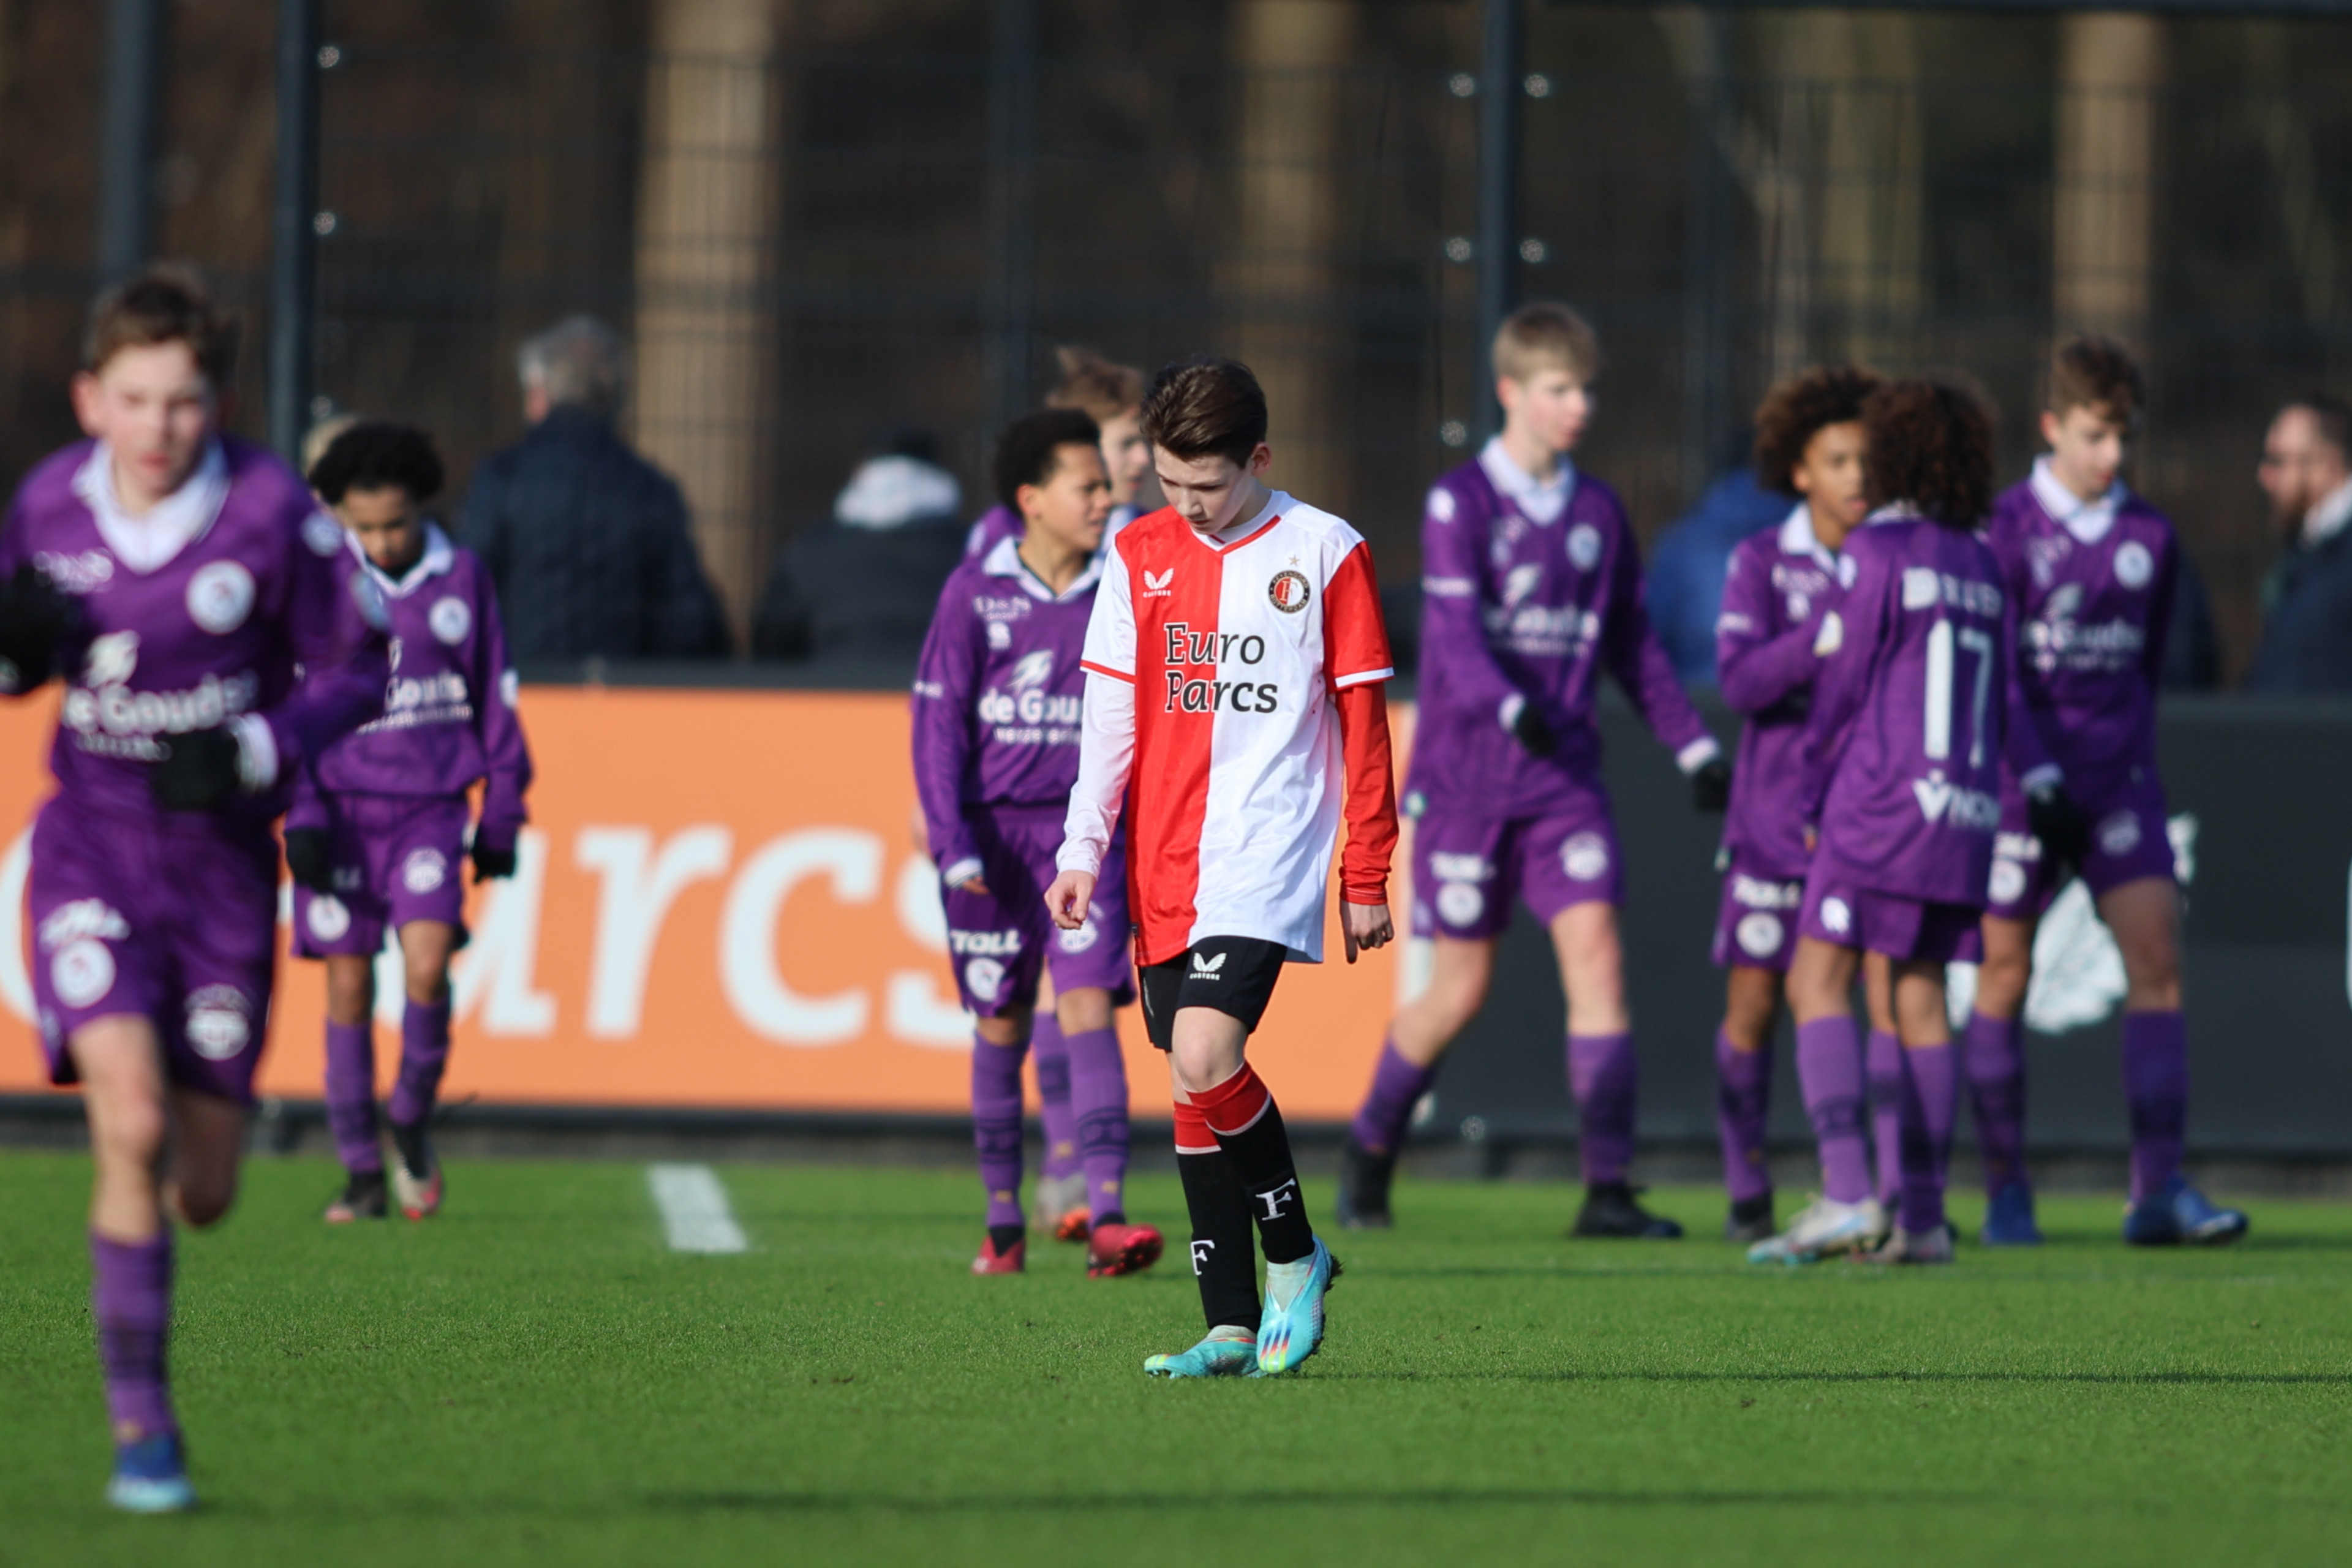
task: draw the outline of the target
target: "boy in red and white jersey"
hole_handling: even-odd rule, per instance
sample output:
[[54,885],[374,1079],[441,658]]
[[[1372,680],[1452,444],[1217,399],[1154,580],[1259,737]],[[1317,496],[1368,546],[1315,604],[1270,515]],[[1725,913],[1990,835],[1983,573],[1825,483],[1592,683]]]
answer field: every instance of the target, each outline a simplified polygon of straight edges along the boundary
[[[1089,674],[1079,770],[1048,908],[1064,930],[1081,924],[1124,800],[1129,848],[1129,895],[1146,1024],[1152,1042],[1171,1057],[1176,1137],[1208,1335],[1188,1352],[1150,1357],[1146,1371],[1171,1377],[1283,1373],[1315,1353],[1323,1337],[1322,1299],[1339,1267],[1308,1224],[1281,1113],[1243,1054],[1286,962],[1320,963],[1326,893],[1342,811],[1349,826],[1341,874],[1347,959],[1392,938],[1385,884],[1397,834],[1383,682],[1394,673],[1366,542],[1348,523],[1267,487],[1266,404],[1253,374],[1234,361],[1197,358],[1163,368],[1145,400],[1142,421],[1168,507],[1137,521],[1112,541],[1082,660]],[[1252,1247],[1253,1225],[1268,1260],[1262,1311]]]

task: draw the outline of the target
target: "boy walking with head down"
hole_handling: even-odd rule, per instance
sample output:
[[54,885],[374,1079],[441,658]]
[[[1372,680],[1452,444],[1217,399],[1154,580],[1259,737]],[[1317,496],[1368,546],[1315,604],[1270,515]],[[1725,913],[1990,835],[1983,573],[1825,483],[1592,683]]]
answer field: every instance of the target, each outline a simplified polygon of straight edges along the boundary
[[[1085,735],[1049,910],[1065,931],[1083,923],[1124,808],[1141,994],[1150,1038],[1171,1058],[1178,1152],[1208,1334],[1191,1351],[1149,1358],[1146,1371],[1171,1377],[1274,1374],[1293,1369],[1320,1348],[1324,1296],[1339,1268],[1309,1224],[1280,1110],[1244,1053],[1286,962],[1320,963],[1328,881],[1342,815],[1349,826],[1340,873],[1347,958],[1391,940],[1385,884],[1396,832],[1383,682],[1393,674],[1367,543],[1347,522],[1267,487],[1266,403],[1253,374],[1235,361],[1199,358],[1163,368],[1146,398],[1142,421],[1168,507],[1137,521],[1112,542],[1087,637]],[[1266,1258],[1265,1300],[1259,1302],[1252,1230]]]

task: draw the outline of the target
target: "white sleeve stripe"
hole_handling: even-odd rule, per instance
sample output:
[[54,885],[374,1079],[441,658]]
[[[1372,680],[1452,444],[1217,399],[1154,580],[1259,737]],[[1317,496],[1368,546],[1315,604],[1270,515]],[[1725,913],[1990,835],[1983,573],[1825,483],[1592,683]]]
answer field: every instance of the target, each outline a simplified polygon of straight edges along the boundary
[[1688,774],[1720,755],[1720,744],[1710,735],[1701,737],[1688,743],[1677,752],[1675,760],[1679,770]]
[[1335,678],[1333,684],[1335,689],[1343,689],[1360,684],[1393,679],[1395,672],[1393,667],[1350,674]]

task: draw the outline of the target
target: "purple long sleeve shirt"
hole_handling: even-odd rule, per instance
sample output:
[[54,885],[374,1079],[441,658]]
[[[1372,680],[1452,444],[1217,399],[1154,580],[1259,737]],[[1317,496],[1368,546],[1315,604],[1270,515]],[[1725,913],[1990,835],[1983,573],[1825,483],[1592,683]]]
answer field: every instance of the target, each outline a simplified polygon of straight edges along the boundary
[[[1617,496],[1598,479],[1569,471],[1566,501],[1553,515],[1498,485],[1491,471],[1498,465],[1512,489],[1528,488],[1492,443],[1485,455],[1444,475],[1428,495],[1423,524],[1423,607],[1417,731],[1407,790],[1443,806],[1505,816],[1537,813],[1591,790],[1598,777],[1602,746],[1593,713],[1601,672],[1607,669],[1685,772],[1717,755],[1718,748],[1681,688],[1646,614],[1637,547]],[[1533,757],[1509,729],[1522,705],[1532,705],[1559,741],[1551,757]]]
[[2012,667],[2019,707],[2035,742],[2063,771],[2068,787],[2081,800],[2096,801],[2122,784],[2135,769],[2154,770],[2157,763],[2156,710],[2179,558],[2175,530],[2164,515],[2119,484],[2099,500],[2084,503],[2057,483],[2044,458],[2032,478],[2008,489],[1997,500],[1987,535],[2014,606],[2018,637]]
[[[0,575],[29,562],[81,604],[82,626],[59,658],[68,679],[50,760],[62,795],[126,818],[147,821],[160,814],[146,774],[170,736],[258,718],[277,755],[276,781],[268,789],[232,799],[216,816],[262,824],[282,813],[302,765],[382,709],[387,664],[383,598],[299,479],[268,450],[226,438],[216,441],[187,484],[146,519],[125,520],[112,501],[108,455],[96,443],[81,442],[52,455],[28,475],[0,524]],[[168,547],[153,542],[163,529],[176,530]]]
[[327,816],[321,795],[462,795],[478,780],[486,783],[477,835],[490,848],[511,849],[527,817],[523,798],[532,777],[531,763],[516,709],[518,684],[509,664],[489,574],[472,552],[453,543],[436,524],[427,523],[425,553],[404,576],[394,580],[361,557],[362,568],[384,595],[389,616],[393,658],[383,715],[333,744],[306,770],[289,816],[289,826],[322,825]]
[[1015,539],[1006,536],[982,556],[961,563],[945,584],[923,648],[913,691],[913,759],[918,791],[934,860],[950,885],[979,873],[979,851],[969,815],[983,808],[1040,808],[1064,814],[1077,775],[1086,676],[1079,662],[1105,557],[1098,554],[1066,592],[1056,595],[1021,562]]
[[1880,512],[1848,537],[1844,548],[1851,581],[1823,620],[1817,644],[1822,650],[1806,734],[1806,765],[1797,802],[1800,821],[1818,826],[1821,852],[1850,868],[1866,888],[1922,900],[1984,907],[1994,835],[2000,821],[2010,622],[1999,563],[1980,538],[1906,512]]
[[1743,867],[1763,876],[1801,879],[1809,862],[1798,798],[1803,784],[1806,721],[1820,659],[1814,649],[1822,615],[1840,592],[1840,559],[1816,538],[1809,509],[1801,502],[1780,528],[1743,539],[1730,555],[1716,637],[1719,688],[1727,704],[1748,716],[1737,753],[1724,840]]

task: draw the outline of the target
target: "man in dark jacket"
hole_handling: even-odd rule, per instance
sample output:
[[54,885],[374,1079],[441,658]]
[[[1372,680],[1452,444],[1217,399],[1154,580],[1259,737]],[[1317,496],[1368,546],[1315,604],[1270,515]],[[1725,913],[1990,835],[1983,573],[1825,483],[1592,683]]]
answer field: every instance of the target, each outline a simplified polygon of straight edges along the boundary
[[511,657],[517,659],[718,658],[730,652],[723,612],[695,551],[685,499],[675,482],[629,448],[612,428],[625,391],[625,359],[613,330],[587,317],[573,317],[524,343],[518,358],[530,431],[520,442],[487,458],[477,470],[460,521],[460,540],[482,558],[495,583]]
[[830,657],[904,662],[912,671],[947,577],[962,558],[968,531],[961,518],[960,486],[938,463],[929,436],[912,431],[896,434],[883,451],[863,463],[836,500],[833,523],[803,533],[779,556],[755,611],[752,650],[758,658],[788,659]]
[[2247,681],[2248,689],[2269,691],[2352,692],[2352,407],[2331,396],[2318,395],[2292,401],[2277,414],[2264,439],[2259,480],[2271,500],[2273,521],[2286,536],[2287,550],[2263,585],[2264,630]]

